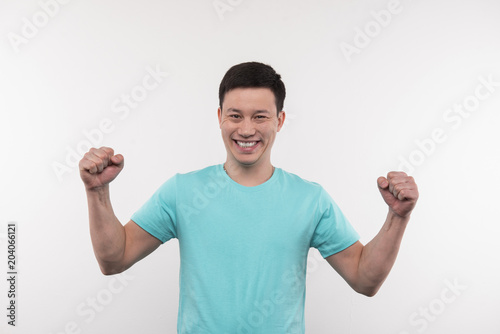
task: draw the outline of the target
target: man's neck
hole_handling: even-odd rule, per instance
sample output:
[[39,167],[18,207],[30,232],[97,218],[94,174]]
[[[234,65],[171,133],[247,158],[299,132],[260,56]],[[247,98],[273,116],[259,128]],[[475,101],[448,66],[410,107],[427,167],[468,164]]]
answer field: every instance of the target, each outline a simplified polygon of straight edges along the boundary
[[274,172],[274,168],[270,162],[264,163],[258,165],[246,166],[240,164],[236,162],[226,161],[223,166],[228,176],[236,182],[244,186],[251,187],[259,185],[265,182],[270,179]]

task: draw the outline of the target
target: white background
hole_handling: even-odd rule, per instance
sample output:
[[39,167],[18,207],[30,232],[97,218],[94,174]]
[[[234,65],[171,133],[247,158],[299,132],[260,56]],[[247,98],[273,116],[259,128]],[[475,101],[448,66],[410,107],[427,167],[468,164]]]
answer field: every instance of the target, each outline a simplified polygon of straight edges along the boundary
[[[212,0],[172,1],[74,1],[54,7],[55,2],[2,0],[0,4],[0,247],[1,277],[6,276],[6,223],[14,220],[18,225],[18,304],[16,329],[6,325],[7,285],[5,278],[0,282],[0,333],[175,333],[178,296],[178,241],[170,241],[128,271],[122,281],[101,275],[94,257],[89,236],[86,198],[77,168],[66,162],[71,151],[85,145],[85,131],[93,131],[105,118],[113,122],[112,130],[94,140],[125,156],[125,169],[110,187],[115,213],[124,224],[161,183],[177,172],[185,172],[225,161],[225,152],[217,124],[218,86],[226,70],[235,63],[257,60],[272,65],[283,77],[287,90],[285,109],[289,117],[274,146],[273,164],[325,186],[367,243],[378,232],[388,211],[375,186],[377,177],[402,167],[401,159],[413,159],[412,173],[420,188],[420,199],[408,227],[396,265],[379,293],[373,299],[355,294],[313,248],[310,253],[306,306],[306,333],[380,333],[387,334],[500,332],[499,225],[500,115],[500,3],[492,0],[435,1],[425,0],[401,0],[390,17],[385,16],[390,1],[220,1],[232,10],[217,11]],[[170,74],[126,115],[114,112],[113,102],[141,85],[149,67]],[[496,86],[479,88],[483,95],[489,92],[466,118],[445,121],[447,110],[466,101],[472,102],[481,77],[496,82]],[[429,143],[434,129],[442,129],[439,143]],[[44,15],[43,3],[52,4],[52,16]],[[35,31],[26,28],[27,21],[38,24]],[[349,44],[357,53],[343,52]],[[427,143],[422,150],[416,143]]]

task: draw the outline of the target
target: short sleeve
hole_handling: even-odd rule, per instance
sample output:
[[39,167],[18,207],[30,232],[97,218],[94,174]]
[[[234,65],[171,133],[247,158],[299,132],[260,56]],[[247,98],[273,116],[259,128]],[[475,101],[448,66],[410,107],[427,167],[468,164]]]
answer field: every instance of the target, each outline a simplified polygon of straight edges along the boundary
[[322,188],[319,200],[318,199],[317,214],[319,220],[317,224],[311,241],[311,247],[316,247],[324,258],[339,252],[350,246],[359,240],[359,235],[352,226],[328,193]]
[[135,223],[147,232],[164,243],[172,238],[177,238],[176,223],[176,188],[177,174],[164,183],[142,206],[142,207],[133,214],[131,218]]

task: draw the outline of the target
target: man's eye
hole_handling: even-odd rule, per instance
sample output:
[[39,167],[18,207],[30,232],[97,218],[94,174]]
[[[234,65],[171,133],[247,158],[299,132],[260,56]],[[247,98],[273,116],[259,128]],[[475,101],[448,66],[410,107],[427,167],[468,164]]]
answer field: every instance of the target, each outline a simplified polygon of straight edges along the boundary
[[232,114],[234,115],[229,115],[230,118],[239,118],[240,116],[236,114]]

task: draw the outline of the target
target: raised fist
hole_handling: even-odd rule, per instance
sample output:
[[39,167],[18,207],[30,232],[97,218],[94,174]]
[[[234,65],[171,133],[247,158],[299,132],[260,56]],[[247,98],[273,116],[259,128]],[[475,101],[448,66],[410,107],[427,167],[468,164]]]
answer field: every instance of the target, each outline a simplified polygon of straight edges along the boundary
[[413,177],[409,176],[403,172],[389,172],[386,177],[379,177],[377,181],[381,195],[391,211],[401,217],[406,217],[410,215],[417,202],[419,195],[418,189]]
[[120,154],[114,156],[114,150],[108,147],[102,147],[98,149],[92,147],[82,158],[79,163],[80,174],[81,178],[84,183],[87,190],[95,190],[104,187],[114,180],[124,167],[124,157]]

